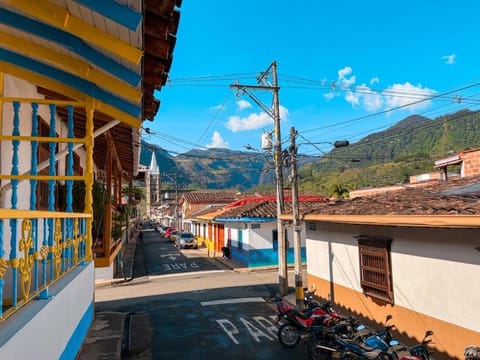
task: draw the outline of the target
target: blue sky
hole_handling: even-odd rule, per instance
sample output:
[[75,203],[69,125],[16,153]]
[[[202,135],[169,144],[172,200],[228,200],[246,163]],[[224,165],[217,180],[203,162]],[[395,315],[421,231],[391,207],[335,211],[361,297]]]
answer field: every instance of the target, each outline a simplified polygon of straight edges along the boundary
[[[273,61],[277,61],[283,142],[287,143],[290,129],[293,125],[302,137],[298,141],[319,143],[346,139],[353,143],[371,133],[383,130],[410,115],[417,114],[432,118],[466,108],[477,111],[480,103],[480,3],[475,0],[445,1],[421,0],[385,1],[255,0],[240,1],[226,0],[183,0],[180,22],[169,81],[156,96],[162,102],[154,123],[145,122],[143,127],[149,127],[151,134],[144,134],[144,140],[174,153],[182,153],[194,148],[218,147],[244,151],[246,145],[261,148],[261,134],[273,130],[273,120],[246,94],[237,96],[230,84],[257,85],[256,76],[268,68]],[[272,102],[272,91],[251,91],[268,109]],[[328,151],[332,147],[326,143],[316,147],[307,144],[299,150],[303,153],[318,154],[318,148]]]

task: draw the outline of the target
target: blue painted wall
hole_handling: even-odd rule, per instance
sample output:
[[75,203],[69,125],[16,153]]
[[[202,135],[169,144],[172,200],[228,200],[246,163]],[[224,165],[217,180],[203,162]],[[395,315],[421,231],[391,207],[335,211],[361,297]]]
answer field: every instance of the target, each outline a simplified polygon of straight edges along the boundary
[[[274,266],[278,266],[278,252],[272,248],[264,249],[247,249],[244,243],[241,251],[238,247],[234,246],[231,247],[231,255],[232,259],[241,264],[245,267],[255,267]],[[287,264],[294,264],[294,248],[288,248],[287,253]],[[302,246],[301,251],[302,263],[306,263],[306,248]]]

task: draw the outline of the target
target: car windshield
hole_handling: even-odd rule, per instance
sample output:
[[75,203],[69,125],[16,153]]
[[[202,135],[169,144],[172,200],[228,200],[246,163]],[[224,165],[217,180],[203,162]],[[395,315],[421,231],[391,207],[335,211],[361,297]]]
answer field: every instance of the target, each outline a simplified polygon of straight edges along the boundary
[[193,237],[193,234],[191,233],[181,233],[181,238],[189,238]]

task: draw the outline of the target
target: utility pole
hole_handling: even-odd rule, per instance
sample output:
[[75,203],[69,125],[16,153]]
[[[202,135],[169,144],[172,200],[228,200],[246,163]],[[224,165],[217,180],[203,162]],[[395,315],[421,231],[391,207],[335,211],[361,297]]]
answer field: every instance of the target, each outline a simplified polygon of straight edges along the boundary
[[[274,121],[275,142],[273,155],[275,163],[276,187],[277,211],[277,230],[278,252],[279,288],[280,297],[288,294],[288,275],[286,250],[287,249],[283,224],[280,218],[284,208],[283,179],[283,163],[281,155],[281,140],[280,121],[279,100],[278,91],[279,93],[277,70],[277,64],[275,60],[264,73],[262,73],[257,79],[260,84],[255,86],[235,84],[230,86],[245,93],[271,117]],[[273,106],[271,110],[263,104],[256,96],[249,91],[249,89],[258,90],[270,90],[273,94]],[[268,84],[266,79],[271,70],[272,76],[272,85]]]
[[178,231],[182,230],[180,228],[178,212],[178,191],[177,172],[177,168],[175,171],[175,227]]
[[284,210],[283,176],[283,163],[281,155],[281,139],[280,120],[279,105],[278,88],[277,69],[276,62],[273,62],[272,66],[273,88],[273,104],[274,126],[275,134],[274,155],[276,175],[277,210],[277,226],[278,248],[279,287],[280,295],[284,296],[288,294],[288,287],[287,248],[284,229],[282,221],[280,217]]
[[301,231],[302,227],[300,223],[299,214],[298,183],[296,158],[297,152],[296,137],[297,133],[294,127],[291,127],[290,137],[291,141],[290,151],[291,163],[290,161],[291,166],[292,200],[293,224],[294,255],[295,263],[295,282],[296,304],[299,310],[303,310],[303,297],[304,299],[303,284],[302,257],[301,250]]

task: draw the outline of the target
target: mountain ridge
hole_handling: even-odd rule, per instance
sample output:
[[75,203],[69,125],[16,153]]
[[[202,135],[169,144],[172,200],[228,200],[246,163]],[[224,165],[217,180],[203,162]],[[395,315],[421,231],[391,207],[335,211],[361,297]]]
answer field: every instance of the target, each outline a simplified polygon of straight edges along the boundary
[[[338,183],[340,173],[342,182],[352,188],[368,186],[380,186],[406,182],[412,172],[428,172],[433,170],[433,162],[443,156],[480,146],[480,111],[461,110],[457,112],[443,115],[433,119],[420,115],[410,115],[383,131],[372,133],[347,147],[335,149],[321,157],[298,155],[299,186],[301,190],[328,192],[334,182]],[[161,174],[169,174],[168,178],[162,177],[162,182],[168,183],[174,173],[180,189],[216,189],[235,188],[241,191],[258,188],[274,188],[274,170],[273,159],[264,153],[250,152],[220,148],[200,149],[193,149],[174,157],[160,146],[142,141],[140,163],[149,166],[152,152],[155,151]],[[284,178],[288,184],[288,175],[289,169],[285,169]],[[352,173],[353,180],[346,175]]]

